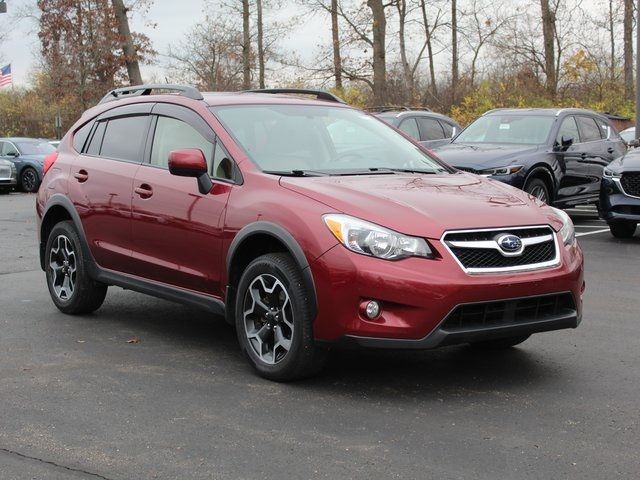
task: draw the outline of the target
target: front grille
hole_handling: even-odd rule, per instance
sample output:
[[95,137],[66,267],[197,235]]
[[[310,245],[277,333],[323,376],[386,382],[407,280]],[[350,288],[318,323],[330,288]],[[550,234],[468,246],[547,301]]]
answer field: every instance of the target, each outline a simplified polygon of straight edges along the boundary
[[632,196],[640,197],[640,172],[630,172],[626,173],[623,173],[621,179],[621,185],[625,193]]
[[447,317],[440,328],[448,332],[478,329],[490,327],[513,326],[539,321],[549,320],[574,313],[576,309],[575,301],[571,293],[556,294],[500,301],[496,301],[461,305],[455,308]]
[[[477,230],[449,232],[443,236],[443,241],[451,253],[468,273],[485,273],[518,270],[528,270],[549,267],[557,264],[558,254],[554,231],[548,226],[526,228],[520,227],[489,230]],[[515,235],[522,241],[522,250],[515,252],[507,252],[498,245],[498,239],[503,235]]]

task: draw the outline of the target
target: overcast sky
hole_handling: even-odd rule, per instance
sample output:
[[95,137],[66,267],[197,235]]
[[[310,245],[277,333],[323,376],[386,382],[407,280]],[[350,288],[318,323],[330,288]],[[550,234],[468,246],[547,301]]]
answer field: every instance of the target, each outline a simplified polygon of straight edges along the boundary
[[[168,46],[179,42],[187,31],[202,17],[203,0],[155,0],[147,16],[147,20],[157,24],[155,29],[149,28],[141,18],[134,18],[132,22],[132,30],[145,33],[149,36],[155,49],[161,54],[166,53]],[[11,63],[14,82],[17,85],[23,85],[29,82],[30,76],[35,66],[39,44],[36,28],[32,20],[22,20],[16,24],[11,12],[16,12],[35,3],[35,0],[6,0],[10,14],[0,14],[0,29],[4,31],[11,26],[10,38],[0,47],[0,64]],[[323,33],[330,33],[328,18],[318,15],[311,18],[305,16],[305,23],[292,31],[281,43],[283,47],[310,54],[316,50],[317,45],[328,42],[329,38],[322,38]],[[156,73],[162,78],[163,69],[143,65],[142,72],[144,78]],[[296,9],[293,1],[284,1],[285,6],[280,13],[287,16],[295,13]],[[160,55],[156,63],[161,64],[165,60]]]

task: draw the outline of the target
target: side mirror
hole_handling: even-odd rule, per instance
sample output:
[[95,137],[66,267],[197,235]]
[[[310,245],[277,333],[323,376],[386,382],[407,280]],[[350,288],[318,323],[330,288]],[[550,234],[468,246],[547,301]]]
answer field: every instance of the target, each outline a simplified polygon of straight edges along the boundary
[[11,151],[7,153],[6,156],[11,157],[17,158],[19,155],[19,153],[14,151]]
[[562,151],[566,151],[574,142],[574,141],[573,137],[566,137],[562,136],[561,139],[561,149]]
[[177,176],[190,177],[197,178],[199,191],[203,194],[207,194],[211,191],[213,184],[209,175],[206,160],[201,150],[197,149],[182,149],[169,152],[168,164],[170,173]]
[[626,142],[629,147],[636,148],[640,146],[640,140],[638,139],[633,139],[632,141]]

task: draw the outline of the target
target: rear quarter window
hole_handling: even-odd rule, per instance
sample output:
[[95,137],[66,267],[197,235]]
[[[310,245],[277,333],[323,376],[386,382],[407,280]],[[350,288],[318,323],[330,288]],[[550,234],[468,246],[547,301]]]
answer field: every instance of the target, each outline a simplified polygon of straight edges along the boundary
[[91,121],[82,126],[74,133],[73,142],[73,148],[78,152],[82,152],[90,133],[93,126],[93,122]]

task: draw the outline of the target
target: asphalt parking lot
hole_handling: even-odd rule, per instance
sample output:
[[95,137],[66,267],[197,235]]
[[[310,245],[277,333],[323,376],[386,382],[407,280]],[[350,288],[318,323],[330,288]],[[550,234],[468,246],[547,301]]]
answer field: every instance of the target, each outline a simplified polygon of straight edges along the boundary
[[579,329],[541,334],[505,353],[485,353],[462,347],[411,353],[357,351],[336,353],[321,377],[292,384],[276,384],[255,376],[239,353],[233,331],[221,320],[210,318],[207,313],[112,287],[104,305],[94,316],[72,317],[59,313],[49,299],[43,274],[38,266],[33,195],[15,194],[0,197],[0,426],[0,479],[234,479],[238,478],[571,479],[638,478],[640,474],[640,294],[640,234],[627,241],[613,239],[592,208],[571,210],[586,258],[586,286],[584,318]]

